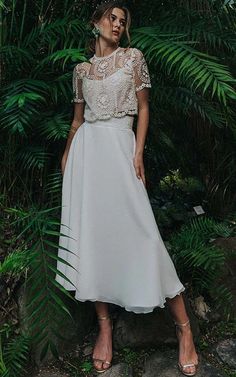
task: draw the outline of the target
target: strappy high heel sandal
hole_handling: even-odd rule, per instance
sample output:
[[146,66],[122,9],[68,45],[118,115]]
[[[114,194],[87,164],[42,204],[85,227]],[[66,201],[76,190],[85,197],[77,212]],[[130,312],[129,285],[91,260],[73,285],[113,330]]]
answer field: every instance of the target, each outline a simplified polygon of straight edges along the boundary
[[[92,357],[93,361],[98,361],[109,365],[109,367],[104,369],[97,369],[94,364],[94,367],[96,371],[96,372],[101,373],[105,372],[106,370],[110,369],[111,365],[111,362],[107,360],[100,359]],[[111,318],[108,314],[108,316],[100,316],[99,315],[98,320],[103,320],[110,319],[111,321],[111,327],[113,331],[113,323]]]
[[[186,376],[194,376],[196,375],[199,363],[194,363],[190,362],[185,364],[180,364],[182,363],[178,362],[178,367],[181,373]],[[182,327],[186,327],[184,326],[190,325],[190,321],[188,320],[187,322],[180,324],[182,323],[179,323],[175,322],[176,330],[176,335],[178,339],[178,330]],[[195,367],[195,371],[193,372],[185,372],[185,369],[188,367]]]

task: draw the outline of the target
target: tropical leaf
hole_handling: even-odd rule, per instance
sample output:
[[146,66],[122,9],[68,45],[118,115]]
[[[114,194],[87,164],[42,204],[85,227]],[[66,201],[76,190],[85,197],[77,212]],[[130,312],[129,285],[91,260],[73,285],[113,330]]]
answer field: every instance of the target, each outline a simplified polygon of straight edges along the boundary
[[31,341],[38,345],[42,345],[41,354],[41,359],[45,356],[49,346],[56,352],[57,347],[52,340],[52,334],[60,336],[60,331],[61,321],[55,319],[60,317],[63,313],[70,316],[73,321],[73,317],[60,296],[60,293],[75,301],[64,287],[61,286],[55,279],[55,274],[57,273],[74,286],[70,280],[54,266],[55,262],[59,261],[74,269],[74,267],[54,253],[51,249],[58,249],[59,246],[57,240],[61,233],[59,232],[60,222],[54,219],[55,213],[59,208],[57,207],[45,209],[41,209],[34,207],[29,212],[9,208],[8,212],[14,214],[18,222],[21,229],[20,237],[23,237],[27,246],[28,262],[28,277],[26,283],[28,293],[27,296],[26,313],[23,320],[27,322],[30,329],[30,334]]
[[21,162],[23,170],[24,169],[33,169],[38,168],[36,169],[41,169],[45,167],[47,162],[51,156],[51,154],[45,151],[43,147],[37,146],[29,146],[23,150],[19,151],[17,155],[17,159]]
[[27,362],[28,358],[30,339],[22,335],[21,335],[17,337],[8,342],[3,351],[3,359],[6,367],[5,371],[0,375],[3,377],[21,377],[23,372],[27,372],[24,368]]
[[203,96],[208,89],[212,98],[217,95],[217,99],[226,106],[227,100],[232,99],[236,100],[236,92],[230,84],[234,84],[236,82],[233,78],[227,66],[221,63],[217,57],[199,51],[189,46],[195,42],[178,40],[184,36],[182,34],[165,36],[159,27],[142,27],[133,30],[134,35],[132,38],[133,43],[144,51],[147,58],[150,63],[159,64],[161,68],[167,70],[168,75],[171,75],[180,82],[195,92],[200,87]]
[[48,140],[57,141],[55,140],[65,139],[67,138],[69,129],[70,129],[70,124],[68,124],[65,114],[49,114],[48,116],[44,118],[38,128],[38,130],[39,134],[43,136]]
[[[227,292],[225,299],[228,298],[227,303],[227,314],[231,315],[233,313],[232,300],[232,296],[229,290],[223,283],[219,283],[225,264],[226,259],[225,252],[214,244],[211,242],[217,237],[228,237],[232,234],[232,230],[226,224],[218,222],[208,217],[198,217],[192,219],[189,223],[185,224],[180,230],[172,235],[170,240],[172,257],[177,266],[179,273],[184,274],[191,281],[196,294],[206,294],[206,292],[212,293],[217,288],[219,292]],[[223,308],[225,304],[224,294],[214,295],[211,297],[217,297],[218,305]]]

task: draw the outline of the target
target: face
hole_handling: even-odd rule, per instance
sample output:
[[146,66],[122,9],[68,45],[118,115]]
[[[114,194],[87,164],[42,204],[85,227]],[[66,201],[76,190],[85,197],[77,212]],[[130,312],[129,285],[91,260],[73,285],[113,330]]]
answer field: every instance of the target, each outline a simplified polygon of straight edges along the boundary
[[101,36],[106,39],[115,43],[117,43],[121,38],[125,30],[126,21],[125,12],[121,9],[117,8],[113,8],[113,9],[110,15],[106,15],[102,17],[100,21],[97,24],[101,32]]

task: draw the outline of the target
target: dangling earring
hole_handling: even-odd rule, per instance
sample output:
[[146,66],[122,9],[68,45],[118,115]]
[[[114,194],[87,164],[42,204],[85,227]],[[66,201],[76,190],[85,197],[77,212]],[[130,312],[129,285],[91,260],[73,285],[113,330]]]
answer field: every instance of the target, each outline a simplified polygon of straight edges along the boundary
[[100,30],[96,25],[92,30],[92,32],[96,39],[97,37],[98,39],[98,37],[100,34]]

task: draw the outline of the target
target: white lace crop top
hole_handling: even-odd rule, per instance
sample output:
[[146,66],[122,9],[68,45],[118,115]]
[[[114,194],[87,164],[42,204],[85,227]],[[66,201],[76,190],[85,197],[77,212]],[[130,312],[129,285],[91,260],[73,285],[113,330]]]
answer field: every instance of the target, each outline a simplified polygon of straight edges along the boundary
[[98,57],[94,55],[86,62],[78,63],[73,70],[73,98],[72,102],[78,103],[85,102],[84,115],[85,120],[94,121],[97,119],[107,119],[111,117],[121,117],[127,114],[132,115],[138,114],[138,103],[136,93],[146,87],[151,89],[151,85],[148,67],[142,52],[136,48],[123,48],[119,47],[109,55],[102,57]]

